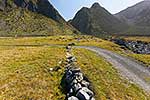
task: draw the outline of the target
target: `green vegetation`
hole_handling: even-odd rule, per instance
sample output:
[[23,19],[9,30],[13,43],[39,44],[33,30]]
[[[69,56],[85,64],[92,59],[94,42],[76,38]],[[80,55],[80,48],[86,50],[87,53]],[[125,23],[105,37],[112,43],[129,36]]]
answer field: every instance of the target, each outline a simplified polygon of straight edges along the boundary
[[106,35],[108,34],[109,35],[113,33],[116,33],[121,32],[127,29],[128,29],[128,25],[119,20],[113,15],[104,8],[102,7],[97,3],[96,3],[94,4],[93,4],[91,8],[88,8],[84,7],[80,10],[78,12],[74,18],[72,19],[71,23],[72,25],[83,33],[85,33],[91,35],[97,36]]
[[139,41],[150,42],[150,37],[146,37],[142,36],[144,37],[140,36],[141,37],[137,36],[133,36],[135,37],[123,37],[127,40]]
[[59,23],[51,19],[39,14],[31,12],[27,10],[19,8],[6,12],[0,12],[0,36],[8,36],[25,35],[57,35],[63,35],[68,34],[66,35],[73,34],[73,28],[72,28],[65,23]]
[[62,71],[54,72],[55,73],[50,73],[48,69],[52,67],[55,67],[60,60],[62,60],[64,53],[62,48],[33,48],[35,47],[28,48],[22,47],[24,48],[5,47],[0,49],[0,57],[1,55],[0,62],[0,100],[27,100],[32,99],[39,100],[37,99],[56,100],[63,100],[64,96],[59,89],[60,85],[61,78],[63,74]]
[[147,66],[150,67],[150,53],[149,55],[143,54],[129,54],[127,55],[141,62]]
[[94,46],[100,47],[106,49],[110,50],[112,51],[123,55],[132,57],[137,60],[143,63],[148,66],[150,65],[149,61],[150,57],[150,55],[146,55],[140,54],[142,55],[132,53],[132,52],[127,51],[127,52],[122,49],[121,48],[120,46],[109,41],[105,40],[90,36],[86,36],[82,35],[84,36],[79,35],[81,36],[74,35],[76,36],[71,35],[73,36],[57,36],[41,37],[30,37],[26,38],[28,37],[20,38],[1,38],[0,41],[0,45],[39,45],[54,44],[58,44],[63,45],[61,44],[65,45],[69,43],[75,43],[77,45]]
[[123,79],[119,76],[117,71],[113,68],[111,64],[107,63],[106,61],[101,58],[96,54],[92,52],[82,49],[78,49],[74,51],[75,53],[73,54],[77,55],[78,61],[78,65],[80,65],[83,71],[88,77],[92,83],[94,87],[96,94],[96,100],[109,100],[107,99],[114,100],[149,100],[150,97],[148,96],[143,92],[136,86],[135,85],[128,82],[124,79]]
[[11,38],[3,37],[5,38],[0,38],[0,45],[39,45],[52,44],[56,44],[65,45],[69,43],[75,43],[77,45],[93,46],[96,46],[106,49],[117,52],[123,52],[123,51],[120,47],[120,46],[109,41],[98,38],[92,36],[80,35],[72,35],[68,36],[56,36],[40,37],[31,37]]
[[[37,99],[54,100],[64,100],[65,96],[62,92],[61,89],[60,84],[64,69],[63,67],[59,70],[55,72],[50,72],[49,69],[59,65],[58,62],[60,61],[64,61],[65,53],[64,49],[63,48],[51,47],[4,47],[0,49],[0,100],[27,100],[32,99],[39,100]],[[142,90],[136,86],[128,82],[120,77],[118,73],[111,65],[101,58],[94,53],[90,51],[83,49],[74,49],[73,51],[78,60],[77,65],[79,65],[84,73],[86,74],[91,81],[93,85],[94,89],[96,93],[96,99],[98,100],[100,99],[105,100],[109,99],[114,100],[118,99],[123,100],[149,100],[150,97]]]
[[[131,53],[133,54],[127,54],[130,56],[145,64],[148,66],[150,66],[150,55],[141,54],[137,54]],[[143,37],[145,36],[141,37],[137,36],[135,37],[121,37],[124,38],[126,40],[138,41],[149,42],[150,42],[150,37]]]

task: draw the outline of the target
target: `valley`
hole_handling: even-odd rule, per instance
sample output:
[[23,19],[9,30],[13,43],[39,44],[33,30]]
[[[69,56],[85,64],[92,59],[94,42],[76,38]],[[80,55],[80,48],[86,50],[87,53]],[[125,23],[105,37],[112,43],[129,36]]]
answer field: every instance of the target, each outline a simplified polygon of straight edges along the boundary
[[[85,45],[90,46],[92,43],[99,46],[112,51],[121,52],[122,49],[117,45],[111,42],[89,36],[61,36],[55,37],[57,36],[51,37],[31,37],[25,38],[27,37],[21,38],[1,38],[1,47],[0,51],[1,59],[0,64],[1,80],[0,84],[1,88],[0,89],[1,90],[0,95],[1,95],[0,99],[5,99],[9,100],[22,99],[26,100],[31,99],[39,99],[41,98],[49,100],[57,100],[66,98],[64,93],[63,95],[60,85],[61,80],[63,73],[64,68],[62,67],[58,71],[54,72],[49,72],[49,68],[54,68],[57,66],[64,66],[59,64],[59,62],[65,60],[65,49],[62,47],[52,46],[48,46],[48,44],[61,44],[65,45],[73,42],[77,45]],[[79,48],[74,48],[73,51],[74,54],[77,58],[77,63],[85,74],[91,81],[93,86],[96,93],[95,98],[98,99],[107,99],[109,98],[114,99],[118,99],[118,98],[123,100],[130,99],[144,100],[146,98],[149,100],[149,96],[139,87],[131,82],[128,82],[127,79],[121,77],[119,72],[113,67],[111,63],[107,62],[104,58],[91,51],[85,49]],[[29,44],[32,46],[24,46]],[[103,47],[104,44],[107,47]],[[13,46],[16,44],[17,46]]]
[[[150,27],[150,0],[144,0],[115,14],[113,14],[97,1],[90,6],[86,6],[82,5],[75,15],[67,21],[62,10],[66,9],[59,7],[55,8],[57,2],[46,0],[0,0],[0,100],[66,100],[66,97],[69,96],[63,86],[64,85],[62,81],[66,71],[67,55],[71,56],[74,55],[77,60],[75,63],[87,79],[91,86],[86,88],[93,92],[91,99],[95,97],[95,100],[150,100]],[[74,97],[75,96],[85,87],[79,82],[71,80],[69,93],[70,91]],[[91,96],[87,92],[88,90],[84,89],[80,95],[82,99]],[[68,54],[66,48],[70,49],[73,45],[72,54]],[[73,76],[70,79],[77,77],[73,73],[67,76]],[[72,5],[70,4],[66,6]]]

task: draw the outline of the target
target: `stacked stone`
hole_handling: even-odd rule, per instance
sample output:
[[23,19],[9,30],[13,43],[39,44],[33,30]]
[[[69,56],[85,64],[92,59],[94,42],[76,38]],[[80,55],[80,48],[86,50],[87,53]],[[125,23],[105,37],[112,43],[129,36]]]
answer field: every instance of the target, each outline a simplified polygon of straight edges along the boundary
[[89,89],[90,87],[90,82],[85,77],[81,71],[81,69],[76,67],[75,62],[76,62],[76,58],[71,54],[71,48],[72,48],[71,46],[67,46],[66,48],[67,50],[67,54],[66,58],[67,57],[66,61],[67,61],[65,73],[64,78],[65,85],[66,87],[65,86],[67,93],[66,100],[95,100],[94,97],[94,93]]
[[125,47],[130,50],[134,52],[134,53],[141,54],[150,54],[150,43],[145,42],[141,41],[133,41],[129,40],[131,41],[128,40],[128,41],[121,39],[114,39],[113,41],[117,44],[118,44]]

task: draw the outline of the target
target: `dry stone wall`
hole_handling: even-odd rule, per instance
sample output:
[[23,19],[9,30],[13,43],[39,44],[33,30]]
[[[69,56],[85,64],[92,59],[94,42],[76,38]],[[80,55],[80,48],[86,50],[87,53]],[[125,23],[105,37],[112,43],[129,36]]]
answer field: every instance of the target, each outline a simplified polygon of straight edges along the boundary
[[65,87],[66,93],[66,100],[95,100],[94,97],[94,93],[90,88],[91,84],[87,78],[85,77],[80,68],[79,69],[75,63],[76,62],[76,58],[72,55],[71,50],[72,46],[70,45],[69,44],[66,48],[67,51],[66,56],[66,62],[67,62],[65,66],[65,73],[63,79]]

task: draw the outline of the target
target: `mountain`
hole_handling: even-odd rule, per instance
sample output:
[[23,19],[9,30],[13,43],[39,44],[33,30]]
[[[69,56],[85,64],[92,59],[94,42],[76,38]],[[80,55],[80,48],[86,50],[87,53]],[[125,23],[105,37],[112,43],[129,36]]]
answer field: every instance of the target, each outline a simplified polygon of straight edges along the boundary
[[91,8],[88,8],[84,7],[80,10],[79,10],[75,16],[71,21],[70,23],[76,28],[83,33],[89,34],[92,35],[100,35],[102,33],[115,33],[125,30],[128,26],[119,20],[105,9],[106,8],[101,7],[98,3],[94,3]]
[[64,34],[72,34],[73,32],[72,28],[69,26],[63,18],[58,12],[51,4],[48,0],[0,0],[0,34],[1,36],[12,35],[17,35],[15,34],[22,35],[47,35]]
[[143,1],[138,3],[118,13],[113,16],[115,16],[122,21],[127,23],[127,24],[131,26],[129,30],[127,31],[130,33],[135,34],[150,35],[150,0],[145,0]]
[[126,22],[131,25],[145,26],[149,26],[150,24],[150,0],[145,0],[141,2],[140,2],[135,5],[128,8],[116,14],[114,15],[121,20]]

